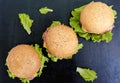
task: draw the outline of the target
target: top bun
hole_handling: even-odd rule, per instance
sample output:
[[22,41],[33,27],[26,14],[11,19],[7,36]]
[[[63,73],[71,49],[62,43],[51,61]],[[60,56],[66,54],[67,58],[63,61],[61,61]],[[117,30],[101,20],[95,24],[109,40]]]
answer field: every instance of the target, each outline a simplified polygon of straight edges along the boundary
[[68,58],[72,56],[77,50],[78,45],[78,41],[77,36],[73,30],[69,27],[65,25],[58,25],[48,28],[48,31],[44,33],[47,35],[45,35],[45,39],[44,42],[45,46],[50,54],[58,58]]
[[19,45],[11,49],[6,60],[6,61],[8,68],[9,69],[11,73],[17,77],[22,78],[28,78],[32,77],[39,71],[41,64],[40,58],[38,54],[35,49],[31,46],[23,44],[22,44],[20,45]]
[[111,26],[113,25],[114,21],[114,16],[111,8],[104,3],[100,2],[92,2],[87,5],[86,6],[82,11],[80,15],[80,22],[82,26],[83,30],[89,33],[102,34],[107,31],[109,31]]

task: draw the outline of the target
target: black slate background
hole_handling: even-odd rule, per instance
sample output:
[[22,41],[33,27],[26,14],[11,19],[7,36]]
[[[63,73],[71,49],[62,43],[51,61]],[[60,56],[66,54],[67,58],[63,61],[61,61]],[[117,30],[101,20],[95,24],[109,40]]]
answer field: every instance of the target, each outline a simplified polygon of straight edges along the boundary
[[[8,53],[11,48],[17,45],[22,43],[31,44],[37,43],[41,45],[43,44],[42,35],[46,28],[50,25],[52,21],[57,20],[58,20],[67,25],[69,25],[69,19],[71,15],[70,12],[75,8],[86,4],[92,1],[93,0],[0,0],[0,83],[19,83],[21,82],[17,79],[13,80],[8,77],[7,72],[6,73],[7,68],[4,64]],[[104,42],[98,43],[94,43],[91,41],[87,41],[82,38],[78,37],[79,38],[79,42],[84,44],[84,45],[83,49],[78,52],[71,60],[65,60],[59,61],[55,63],[51,61],[45,65],[48,67],[44,68],[43,73],[40,78],[36,78],[30,83],[89,83],[91,82],[86,82],[80,77],[78,73],[76,73],[76,67],[78,66],[83,67],[90,68],[94,70],[98,73],[98,79],[93,82],[94,83],[120,83],[120,24],[120,13],[119,15],[120,9],[120,0],[99,0],[100,1],[107,3],[109,5],[114,5],[113,9],[116,9],[118,13],[118,17],[116,21],[114,30],[113,31],[114,35],[113,36],[113,40],[109,43]],[[34,22],[32,28],[32,34],[28,35],[21,25],[18,18],[18,13],[23,13],[21,12],[29,14],[32,19],[34,19]],[[46,6],[53,9],[54,11],[53,13],[49,13],[46,15],[41,15],[38,10],[42,7]],[[46,53],[44,51],[45,55],[46,57]],[[98,0],[94,0],[97,1],[99,1]]]

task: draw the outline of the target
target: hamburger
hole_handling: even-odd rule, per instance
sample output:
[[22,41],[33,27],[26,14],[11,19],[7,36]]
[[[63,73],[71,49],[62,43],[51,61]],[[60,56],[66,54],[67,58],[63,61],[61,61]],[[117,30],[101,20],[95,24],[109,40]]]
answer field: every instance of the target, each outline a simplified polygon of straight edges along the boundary
[[8,72],[9,77],[13,78],[14,79],[16,77],[20,79],[23,83],[28,83],[36,77],[39,77],[42,73],[43,68],[45,67],[44,63],[49,60],[47,59],[49,58],[44,57],[42,53],[42,49],[38,47],[40,46],[37,44],[36,44],[33,46],[32,46],[25,44],[21,44],[19,45],[18,45],[12,48],[8,54],[7,58],[6,59],[6,64],[8,68],[7,72]]
[[82,48],[82,44],[78,44],[78,39],[76,34],[73,30],[73,29],[63,24],[62,24],[58,21],[53,21],[52,25],[48,28],[47,29],[44,33],[43,36],[44,43],[44,47],[45,47],[48,53],[48,55],[51,59],[52,60],[56,62],[58,59],[68,59],[72,57],[78,50],[78,49]]
[[116,11],[112,9],[112,6],[108,6],[108,5],[102,2],[90,2],[90,3],[81,7],[77,8],[75,8],[72,12],[72,17],[70,19],[70,24],[73,29],[74,27],[75,32],[77,32],[79,36],[85,38],[87,40],[91,39],[94,42],[99,42],[103,41],[110,42],[112,39],[112,30],[114,27],[115,18],[117,18],[117,13]]

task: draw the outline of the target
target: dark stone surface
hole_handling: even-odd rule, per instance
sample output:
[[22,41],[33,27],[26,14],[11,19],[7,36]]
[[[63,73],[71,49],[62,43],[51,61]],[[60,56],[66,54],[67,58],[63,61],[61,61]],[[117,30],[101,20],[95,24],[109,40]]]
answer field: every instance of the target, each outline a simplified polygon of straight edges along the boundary
[[[92,0],[0,0],[0,83],[19,83],[21,82],[17,79],[13,80],[8,77],[7,72],[6,73],[7,68],[5,65],[5,61],[8,53],[10,49],[18,44],[24,43],[28,44],[32,44],[37,43],[41,45],[41,48],[43,43],[42,40],[42,35],[46,28],[50,25],[52,21],[57,20],[58,20],[67,25],[69,25],[69,19],[71,15],[70,12],[75,8],[86,4],[90,2]],[[113,9],[116,9],[118,13],[118,17],[116,21],[114,30],[113,31],[114,35],[113,36],[113,40],[109,43],[102,42],[100,43],[94,43],[91,41],[87,41],[79,37],[79,42],[83,43],[84,45],[83,49],[78,52],[71,60],[65,60],[59,61],[55,63],[51,61],[45,65],[49,66],[47,67],[43,70],[43,73],[40,78],[36,78],[30,83],[88,83],[90,82],[85,82],[79,75],[76,71],[76,67],[78,66],[83,67],[90,68],[94,70],[98,73],[98,79],[93,82],[94,83],[120,83],[120,32],[120,13],[119,15],[120,9],[120,0],[98,0],[106,3],[109,5],[114,5]],[[18,13],[22,13],[23,12],[29,14],[32,19],[34,19],[34,22],[32,28],[32,34],[28,35],[21,25],[18,18]],[[53,13],[49,13],[46,15],[41,15],[38,10],[42,7],[46,6],[53,9],[54,11]]]

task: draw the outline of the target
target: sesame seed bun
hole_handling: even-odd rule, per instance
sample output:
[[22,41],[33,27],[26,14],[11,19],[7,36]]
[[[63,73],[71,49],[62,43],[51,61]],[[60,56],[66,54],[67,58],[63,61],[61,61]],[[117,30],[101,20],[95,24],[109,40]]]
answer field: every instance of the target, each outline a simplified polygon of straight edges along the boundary
[[44,42],[45,46],[50,54],[58,58],[68,58],[72,56],[77,50],[78,45],[78,41],[77,36],[73,30],[69,27],[65,25],[57,25],[53,27],[51,27],[49,28],[45,36],[45,40]]
[[6,61],[8,68],[12,74],[16,76],[16,77],[23,78],[31,78],[29,77],[33,76],[39,71],[41,64],[40,58],[38,54],[33,47],[29,45],[22,44],[20,45],[19,45],[11,49],[7,57]]
[[87,5],[86,6],[82,11],[80,15],[80,22],[82,26],[83,30],[89,33],[101,34],[111,29],[108,29],[113,25],[114,21],[114,16],[111,8],[104,3],[100,2],[92,2]]

